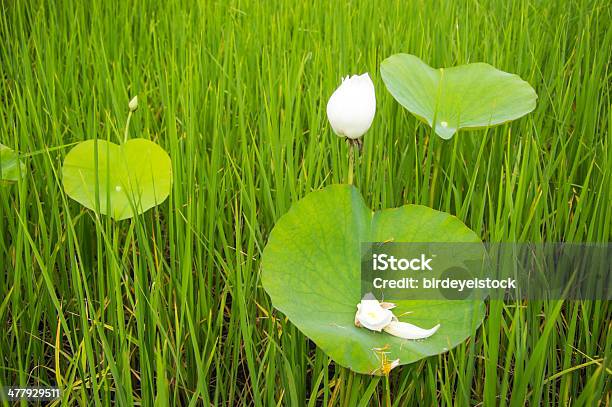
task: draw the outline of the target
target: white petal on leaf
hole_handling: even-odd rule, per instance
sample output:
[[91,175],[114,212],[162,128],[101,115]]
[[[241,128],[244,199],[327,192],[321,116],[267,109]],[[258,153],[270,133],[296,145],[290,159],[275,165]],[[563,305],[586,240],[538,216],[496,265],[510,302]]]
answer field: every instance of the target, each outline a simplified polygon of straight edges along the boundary
[[384,331],[394,336],[406,339],[414,340],[427,338],[433,335],[440,328],[440,324],[437,325],[430,329],[424,329],[410,323],[393,320],[384,328]]
[[355,325],[359,327],[364,327],[370,330],[380,332],[391,322],[394,317],[392,312],[388,309],[383,308],[377,300],[363,299],[357,306],[357,310],[355,318]]

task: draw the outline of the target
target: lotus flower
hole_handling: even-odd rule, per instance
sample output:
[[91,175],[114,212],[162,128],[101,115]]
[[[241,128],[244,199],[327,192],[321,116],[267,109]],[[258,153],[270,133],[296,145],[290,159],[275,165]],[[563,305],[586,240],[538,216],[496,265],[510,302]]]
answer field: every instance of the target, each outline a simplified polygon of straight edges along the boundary
[[327,105],[327,113],[330,124],[336,134],[341,137],[346,137],[353,140],[358,139],[370,128],[376,111],[376,102],[374,86],[370,78],[368,72],[364,74],[343,78],[341,85],[335,91],[330,98]]

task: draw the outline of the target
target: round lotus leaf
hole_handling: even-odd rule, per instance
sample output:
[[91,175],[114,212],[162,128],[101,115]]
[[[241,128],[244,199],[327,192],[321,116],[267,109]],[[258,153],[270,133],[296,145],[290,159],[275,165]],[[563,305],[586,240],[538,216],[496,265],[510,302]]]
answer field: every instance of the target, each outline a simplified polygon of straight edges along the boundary
[[424,328],[431,328],[441,323],[439,330],[431,337],[418,341],[402,339],[385,333],[374,332],[354,325],[356,306],[361,301],[360,246],[361,242],[480,242],[477,235],[455,217],[423,206],[409,205],[373,213],[366,205],[358,190],[350,185],[332,185],[322,190],[311,193],[295,204],[277,223],[271,233],[263,254],[262,265],[262,282],[275,307],[287,316],[290,321],[336,362],[356,372],[368,374],[384,374],[383,363],[398,359],[400,364],[409,364],[429,356],[443,353],[462,342],[476,330],[485,315],[483,301],[450,300],[438,301],[393,301],[399,306],[393,311],[396,316],[410,311],[409,319],[400,319]]
[[448,68],[432,68],[416,56],[407,54],[396,54],[384,60],[381,65],[382,78],[388,90],[398,102],[418,118],[434,128],[436,133],[444,139],[450,139],[459,129],[475,129],[498,125],[519,118],[535,109],[537,96],[533,88],[518,76],[497,69],[487,63],[474,63]]
[[18,153],[8,147],[4,145],[0,144],[0,181],[4,181],[13,182],[17,181],[21,172],[22,174],[25,170],[25,164],[19,160]]
[[160,146],[151,141],[139,138],[130,140],[120,145],[102,140],[88,140],[77,145],[68,153],[64,161],[62,171],[62,180],[65,191],[70,197],[89,209],[96,210],[117,220],[130,218],[160,204],[168,197],[172,182],[172,169],[170,157]]

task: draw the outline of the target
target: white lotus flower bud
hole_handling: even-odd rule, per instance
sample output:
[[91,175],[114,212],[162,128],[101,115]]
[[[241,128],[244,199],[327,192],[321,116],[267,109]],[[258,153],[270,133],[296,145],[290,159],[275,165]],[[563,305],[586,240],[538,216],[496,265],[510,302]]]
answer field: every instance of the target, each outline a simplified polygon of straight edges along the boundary
[[138,107],[138,98],[139,97],[135,96],[130,100],[128,107],[129,105],[129,110],[132,112],[136,111]]
[[379,332],[387,326],[393,320],[393,313],[389,309],[383,308],[378,300],[374,299],[363,299],[357,306],[357,312],[355,318],[355,325]]
[[394,317],[392,321],[384,328],[384,331],[394,336],[399,337],[405,339],[409,339],[413,340],[422,339],[432,336],[439,328],[441,324],[439,324],[428,330],[421,328],[409,323],[404,322],[400,322]]
[[327,113],[330,124],[336,134],[341,137],[346,137],[352,139],[358,139],[370,128],[376,111],[376,101],[374,85],[367,72],[363,74],[344,78],[341,84],[332,95],[329,100],[327,106]]

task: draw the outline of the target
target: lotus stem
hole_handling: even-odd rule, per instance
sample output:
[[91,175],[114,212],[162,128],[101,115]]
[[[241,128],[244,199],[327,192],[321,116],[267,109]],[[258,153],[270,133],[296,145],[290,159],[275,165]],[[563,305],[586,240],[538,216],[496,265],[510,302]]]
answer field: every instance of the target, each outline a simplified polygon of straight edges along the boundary
[[127,120],[124,133],[124,142],[125,144],[128,140],[128,131],[131,118],[133,112],[131,109],[128,114]]
[[353,182],[354,159],[354,147],[355,143],[353,142],[354,141],[349,139],[349,163],[347,179],[347,183],[352,186]]
[[389,373],[388,371],[385,375],[385,380],[384,378],[385,384],[385,403],[386,407],[392,407],[391,398],[390,381],[389,377]]

